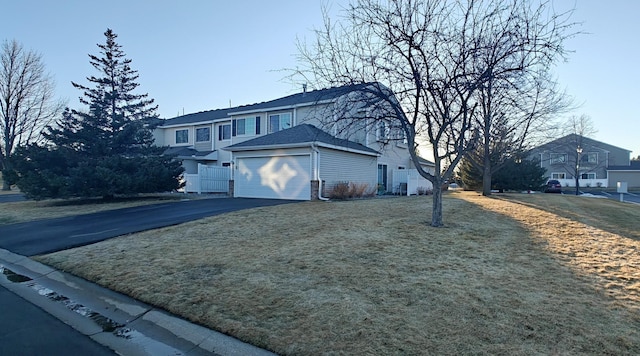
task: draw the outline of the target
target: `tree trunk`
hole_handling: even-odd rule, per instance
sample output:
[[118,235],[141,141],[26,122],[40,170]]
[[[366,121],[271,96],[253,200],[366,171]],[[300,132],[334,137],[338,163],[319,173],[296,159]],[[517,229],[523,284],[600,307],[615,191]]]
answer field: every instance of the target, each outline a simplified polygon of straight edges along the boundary
[[433,203],[432,216],[431,227],[441,227],[444,225],[442,219],[442,189],[441,184],[434,184],[433,193]]
[[492,180],[491,167],[488,157],[485,157],[484,162],[485,160],[483,167],[483,196],[490,196],[492,187],[491,180]]

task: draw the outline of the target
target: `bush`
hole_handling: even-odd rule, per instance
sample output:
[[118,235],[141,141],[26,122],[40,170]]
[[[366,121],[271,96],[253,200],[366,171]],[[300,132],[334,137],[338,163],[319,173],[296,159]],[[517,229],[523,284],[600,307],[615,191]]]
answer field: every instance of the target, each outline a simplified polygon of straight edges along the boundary
[[428,195],[433,194],[433,191],[431,189],[424,187],[418,187],[417,190],[417,195]]
[[370,188],[369,184],[365,183],[340,182],[335,184],[329,195],[329,198],[339,200],[344,200],[354,198],[359,198],[371,196],[375,195],[375,190]]

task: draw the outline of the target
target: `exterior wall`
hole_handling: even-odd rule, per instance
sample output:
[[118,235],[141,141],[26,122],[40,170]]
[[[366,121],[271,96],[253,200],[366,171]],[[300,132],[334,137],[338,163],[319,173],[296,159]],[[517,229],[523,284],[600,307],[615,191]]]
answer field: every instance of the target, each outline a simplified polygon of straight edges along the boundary
[[320,167],[319,174],[320,178],[325,184],[323,188],[325,192],[329,192],[337,183],[344,182],[348,182],[368,185],[372,191],[375,191],[377,184],[377,157],[373,156],[368,156],[354,153],[323,148],[320,148],[319,163]]
[[628,188],[640,188],[640,171],[609,171],[609,187],[616,187],[618,182],[627,182]]

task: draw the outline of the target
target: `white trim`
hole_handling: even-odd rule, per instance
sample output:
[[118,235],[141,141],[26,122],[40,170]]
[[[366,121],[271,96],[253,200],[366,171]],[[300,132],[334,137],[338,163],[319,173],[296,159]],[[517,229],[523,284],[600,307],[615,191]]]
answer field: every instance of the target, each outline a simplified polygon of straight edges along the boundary
[[340,146],[333,145],[320,142],[305,142],[301,143],[286,144],[270,145],[251,146],[237,147],[225,147],[220,149],[233,152],[252,151],[267,150],[278,149],[299,148],[312,147],[314,144],[320,147],[355,153],[377,157],[381,155],[378,153],[368,152]]

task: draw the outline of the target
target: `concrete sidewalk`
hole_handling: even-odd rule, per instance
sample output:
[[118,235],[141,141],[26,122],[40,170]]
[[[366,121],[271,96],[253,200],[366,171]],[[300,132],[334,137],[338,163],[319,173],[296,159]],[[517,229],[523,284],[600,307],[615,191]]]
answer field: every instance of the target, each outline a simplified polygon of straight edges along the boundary
[[[81,333],[121,355],[275,355],[270,352],[242,342],[234,338],[186,321],[169,313],[69,274],[58,271],[24,256],[0,249],[0,285],[52,315]],[[53,350],[40,350],[45,354]],[[9,330],[9,326],[1,329]],[[35,336],[33,342],[38,342]]]

